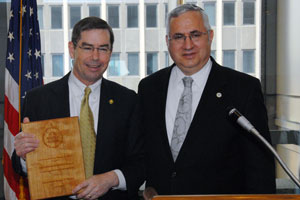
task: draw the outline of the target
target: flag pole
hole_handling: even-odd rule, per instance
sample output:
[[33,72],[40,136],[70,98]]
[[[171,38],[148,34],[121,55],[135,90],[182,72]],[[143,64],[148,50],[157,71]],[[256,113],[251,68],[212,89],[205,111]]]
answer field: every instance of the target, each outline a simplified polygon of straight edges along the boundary
[[178,0],[177,3],[178,1],[178,5],[180,5],[184,4],[184,0]]
[[22,0],[20,0],[20,25],[19,30],[20,28],[19,36],[19,40],[20,38],[19,43],[19,127],[18,127],[20,130],[21,116],[21,87],[22,79],[21,81],[22,69],[22,23],[23,9],[23,5]]
[[[21,93],[22,79],[21,75],[22,77],[22,25],[23,9],[23,5],[22,0],[20,0],[20,31],[19,35],[20,41],[19,48],[19,124],[18,128],[20,129],[21,119]],[[20,176],[19,183],[19,190],[20,188],[19,199],[22,200],[26,200],[24,190],[24,180],[22,176]]]

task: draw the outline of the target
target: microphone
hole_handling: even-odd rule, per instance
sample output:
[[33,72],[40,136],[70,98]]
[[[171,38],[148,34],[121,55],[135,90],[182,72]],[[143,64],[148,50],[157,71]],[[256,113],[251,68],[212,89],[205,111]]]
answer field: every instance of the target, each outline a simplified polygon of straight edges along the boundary
[[229,107],[227,108],[228,112],[228,116],[229,116],[231,120],[237,123],[244,129],[258,138],[273,154],[281,166],[287,174],[300,189],[300,183],[299,181],[282,160],[278,154],[272,146],[255,128],[237,109],[232,107]]
[[255,129],[253,125],[235,108],[230,107],[228,108],[229,112],[229,116],[235,123],[235,121],[243,128],[249,132],[252,132],[254,128]]

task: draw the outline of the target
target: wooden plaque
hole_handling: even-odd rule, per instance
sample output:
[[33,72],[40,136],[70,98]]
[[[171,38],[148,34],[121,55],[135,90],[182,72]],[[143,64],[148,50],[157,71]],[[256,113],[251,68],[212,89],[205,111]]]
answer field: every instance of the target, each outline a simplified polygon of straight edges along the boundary
[[70,117],[64,118],[25,123],[21,124],[23,132],[35,134],[39,141],[39,146],[35,151],[31,152],[26,155],[26,161],[28,176],[30,195],[31,199],[42,199],[68,195],[72,195],[72,190],[80,183],[85,180],[84,166],[78,119],[78,117]]

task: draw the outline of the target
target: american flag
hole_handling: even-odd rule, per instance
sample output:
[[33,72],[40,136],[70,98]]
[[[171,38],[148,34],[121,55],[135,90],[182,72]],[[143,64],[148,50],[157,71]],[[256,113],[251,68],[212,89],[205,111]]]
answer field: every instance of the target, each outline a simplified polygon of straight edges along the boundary
[[20,131],[21,112],[23,102],[26,92],[32,88],[43,84],[43,77],[41,63],[41,50],[39,26],[37,18],[37,5],[36,0],[12,0],[11,4],[9,28],[7,42],[7,49],[5,75],[5,94],[4,129],[4,142],[3,157],[4,179],[4,191],[5,199],[9,200],[20,199],[29,199],[27,183],[27,180],[22,178],[13,171],[11,159],[14,149],[14,137]]

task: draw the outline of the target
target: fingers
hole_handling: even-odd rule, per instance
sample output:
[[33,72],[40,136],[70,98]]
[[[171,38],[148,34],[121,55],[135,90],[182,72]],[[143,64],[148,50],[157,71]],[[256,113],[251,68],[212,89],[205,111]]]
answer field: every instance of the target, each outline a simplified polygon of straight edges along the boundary
[[83,192],[81,190],[85,189],[88,185],[88,183],[89,182],[85,181],[75,187],[72,192],[74,194],[80,194]]
[[96,199],[101,196],[102,196],[112,187],[111,184],[112,180],[109,179],[111,179],[110,176],[106,175],[109,173],[105,173],[103,174],[95,175],[85,181],[77,186],[73,191],[74,194],[78,193],[77,196],[78,199],[82,199],[80,198],[87,199]]
[[27,123],[31,121],[28,119],[30,118],[26,117],[23,119],[23,123]]
[[[15,137],[14,141],[14,145],[16,152],[17,155],[25,160],[26,154],[33,151],[37,148],[39,144],[39,140],[37,139],[35,135],[23,132],[19,132]],[[23,123],[27,123],[31,121],[28,119],[30,118],[26,117],[23,119]]]
[[155,189],[151,187],[148,187],[144,190],[143,195],[143,196],[145,200],[149,200],[153,199],[154,196],[158,195]]
[[74,193],[72,194],[76,194],[78,199],[91,199],[92,197],[91,193],[90,195],[92,188],[87,186],[89,186],[89,181],[87,180],[85,181],[74,188],[72,192]]
[[34,151],[38,146],[39,144],[39,142],[33,134],[23,133],[25,132],[20,132],[15,138],[14,144],[16,152],[16,154],[24,159],[25,159],[27,153]]

